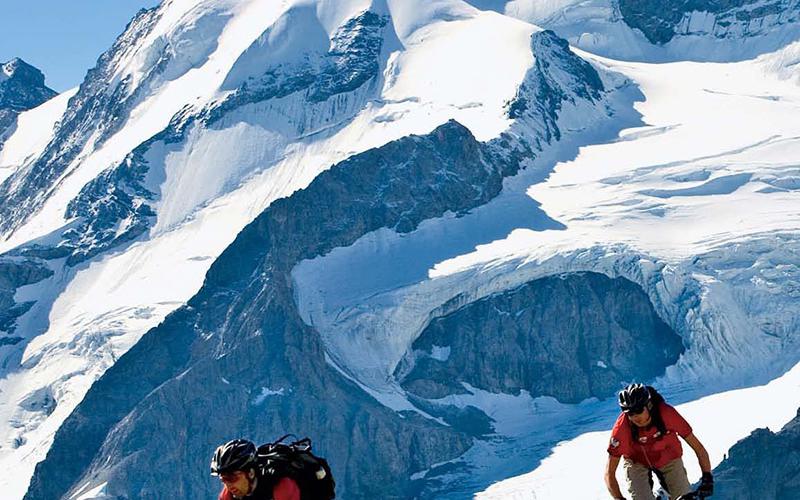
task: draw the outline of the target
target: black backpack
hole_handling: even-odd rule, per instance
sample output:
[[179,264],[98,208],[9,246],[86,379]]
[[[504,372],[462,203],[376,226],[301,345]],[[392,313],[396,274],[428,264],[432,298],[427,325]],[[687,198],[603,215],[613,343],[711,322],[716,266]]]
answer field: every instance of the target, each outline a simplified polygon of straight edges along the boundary
[[311,450],[311,440],[307,438],[285,444],[284,440],[293,435],[286,435],[274,442],[259,446],[257,450],[257,460],[262,476],[277,480],[283,477],[288,477],[292,479],[298,484],[302,500],[330,500],[335,498],[335,482],[330,468],[326,460],[313,454]]

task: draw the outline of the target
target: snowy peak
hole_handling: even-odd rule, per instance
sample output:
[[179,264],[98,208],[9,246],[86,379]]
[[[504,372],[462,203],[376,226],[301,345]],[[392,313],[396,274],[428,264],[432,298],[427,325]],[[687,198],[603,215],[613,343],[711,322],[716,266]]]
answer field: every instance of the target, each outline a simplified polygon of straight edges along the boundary
[[17,57],[8,62],[0,65],[0,148],[1,150],[8,135],[8,131],[13,129],[12,124],[16,123],[16,118],[19,113],[36,107],[55,96],[56,92],[45,86],[45,78],[41,71]]
[[15,172],[0,185],[0,232],[6,232],[23,224],[47,199],[52,192],[53,186],[90,142],[101,143],[120,128],[131,110],[130,101],[134,96],[130,78],[115,79],[119,62],[135,43],[151,29],[157,17],[156,10],[141,10],[112,47],[100,57],[96,66],[88,72],[76,95],[70,99],[66,112],[48,145],[36,160]]
[[7,110],[18,112],[24,111],[35,107],[56,95],[56,92],[45,86],[45,78],[42,72],[19,58],[15,58],[1,66],[0,77],[0,111]]
[[540,130],[534,146],[539,150],[542,145],[540,138],[547,142],[560,139],[561,134],[557,124],[559,112],[564,104],[594,103],[600,99],[604,88],[603,82],[594,67],[571,51],[567,41],[557,36],[553,31],[547,30],[532,34],[531,49],[535,57],[535,63],[520,86],[515,98],[508,103],[507,110],[508,117],[518,121],[512,128],[518,128],[523,125]]

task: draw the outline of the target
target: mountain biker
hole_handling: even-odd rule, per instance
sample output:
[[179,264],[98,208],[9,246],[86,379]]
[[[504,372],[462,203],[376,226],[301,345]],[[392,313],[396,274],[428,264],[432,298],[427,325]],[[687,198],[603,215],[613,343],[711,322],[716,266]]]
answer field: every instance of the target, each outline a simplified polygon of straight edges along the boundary
[[667,404],[654,388],[640,384],[631,384],[619,393],[619,405],[622,411],[613,428],[608,448],[608,459],[605,477],[607,489],[613,498],[625,500],[615,475],[619,462],[623,460],[623,470],[628,483],[628,490],[632,500],[654,500],[651,472],[656,474],[672,500],[690,492],[691,488],[682,459],[682,450],[678,435],[695,451],[702,473],[702,478],[698,493],[710,497],[713,493],[713,481],[709,456],[705,448],[695,436],[690,425],[673,407]]
[[243,439],[236,439],[219,446],[215,452],[211,464],[211,474],[219,477],[223,484],[223,488],[219,496],[219,500],[234,500],[238,499],[255,500],[300,500],[300,491],[296,482],[289,477],[276,478],[265,476],[256,463],[257,449],[254,443]]

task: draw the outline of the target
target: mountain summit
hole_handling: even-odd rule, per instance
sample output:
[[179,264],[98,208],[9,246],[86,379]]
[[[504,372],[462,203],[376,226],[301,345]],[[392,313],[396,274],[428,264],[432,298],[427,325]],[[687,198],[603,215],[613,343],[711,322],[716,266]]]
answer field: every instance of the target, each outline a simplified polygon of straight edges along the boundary
[[56,92],[45,86],[45,79],[43,74],[36,68],[28,64],[20,58],[15,58],[8,62],[0,65],[0,149],[5,139],[9,134],[9,130],[19,113],[36,107],[55,96]]

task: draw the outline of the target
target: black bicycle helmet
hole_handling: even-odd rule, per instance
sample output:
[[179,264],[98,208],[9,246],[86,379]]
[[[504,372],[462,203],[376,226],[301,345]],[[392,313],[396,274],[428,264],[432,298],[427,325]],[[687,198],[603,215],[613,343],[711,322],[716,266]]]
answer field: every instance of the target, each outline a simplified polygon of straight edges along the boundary
[[643,408],[648,407],[651,400],[651,395],[649,390],[645,385],[637,383],[629,385],[619,393],[619,407],[625,412],[639,413]]
[[240,470],[244,470],[255,465],[257,452],[256,447],[253,442],[242,439],[237,439],[228,442],[218,447],[215,452],[211,462],[211,475],[218,475]]

